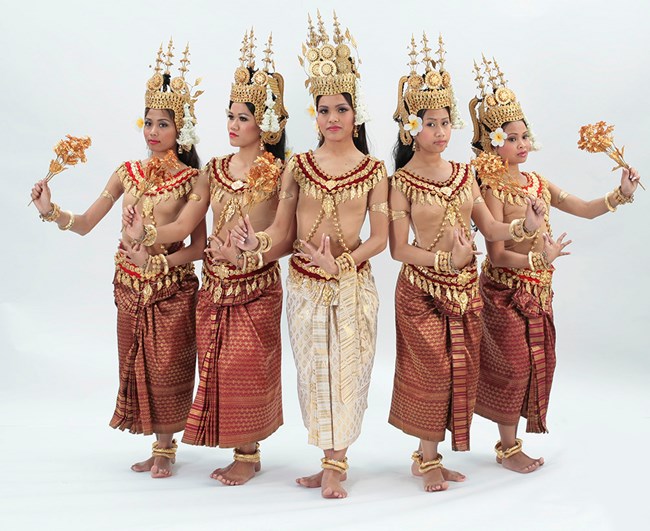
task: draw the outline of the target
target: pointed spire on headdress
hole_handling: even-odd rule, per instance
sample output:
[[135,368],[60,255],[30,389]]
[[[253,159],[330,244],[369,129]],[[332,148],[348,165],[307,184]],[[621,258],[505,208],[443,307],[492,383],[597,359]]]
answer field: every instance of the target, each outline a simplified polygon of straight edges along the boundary
[[172,51],[174,47],[172,38],[170,38],[166,55],[166,60],[164,61],[165,67],[166,65],[165,73],[168,74],[170,73],[170,68],[173,64],[171,60],[174,56],[172,52]]
[[324,44],[328,42],[329,38],[325,28],[325,26],[320,13],[318,9],[317,10],[317,14],[318,28],[319,34],[320,44]]
[[407,64],[410,68],[410,74],[415,76],[418,62],[417,61],[417,57],[418,53],[416,44],[413,34],[411,38],[410,50],[408,54],[411,60]]
[[340,24],[339,22],[335,11],[333,11],[333,27],[334,25],[333,40],[336,45],[337,45],[342,43],[344,38],[343,34],[341,33]]
[[244,36],[242,40],[242,45],[240,49],[241,55],[239,61],[240,59],[240,65],[241,67],[245,67],[246,59],[248,48],[248,31],[245,31]]
[[438,58],[438,67],[440,71],[444,71],[444,67],[445,59],[446,52],[444,48],[444,44],[443,39],[441,34],[439,34],[439,40],[438,38],[439,47],[437,52]]
[[477,86],[480,92],[482,98],[485,94],[485,86],[483,74],[481,72],[480,66],[477,64],[475,60],[474,61],[475,81],[477,82]]
[[247,56],[247,61],[248,61],[247,65],[250,69],[255,67],[255,56],[254,52],[255,46],[255,40],[254,29],[255,28],[251,27],[249,35]]
[[431,67],[431,69],[435,68],[435,63],[430,56],[429,53],[431,50],[428,45],[428,39],[425,32],[423,32],[422,41],[422,46],[423,46],[421,51],[423,55],[423,63],[427,72]]
[[156,74],[160,74],[162,70],[161,63],[162,65],[163,59],[163,53],[162,42],[157,53],[156,62],[155,66],[154,71]]
[[498,77],[500,86],[505,86],[507,82],[505,79],[503,72],[501,71],[495,58],[493,57],[494,64],[496,72],[496,74]]
[[189,57],[190,54],[189,49],[189,43],[187,43],[185,48],[183,52],[183,56],[180,62],[181,66],[179,70],[181,74],[181,78],[185,79],[184,78],[185,75],[188,70],[188,66],[190,62]]
[[264,70],[270,72],[272,66],[275,70],[273,59],[271,57],[273,53],[272,48],[272,32],[269,36],[267,43],[267,46],[264,51],[265,56],[263,60],[264,65]]

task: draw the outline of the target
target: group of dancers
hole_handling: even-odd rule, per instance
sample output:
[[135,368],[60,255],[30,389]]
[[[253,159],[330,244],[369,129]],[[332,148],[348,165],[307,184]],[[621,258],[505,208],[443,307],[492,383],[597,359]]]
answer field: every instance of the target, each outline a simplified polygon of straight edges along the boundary
[[[389,177],[382,161],[370,156],[365,134],[368,115],[363,99],[355,41],[334,16],[331,38],[319,14],[315,24],[310,21],[301,61],[307,73],[319,137],[318,148],[285,159],[287,112],[283,98],[284,78],[275,70],[270,37],[262,61],[256,61],[254,32],[245,34],[230,94],[226,125],[234,153],[213,158],[201,168],[196,150],[195,105],[201,92],[188,82],[189,49],[182,55],[178,76],[172,76],[172,44],[159,50],[153,75],[147,83],[143,130],[150,158],[121,163],[86,213],[74,215],[53,203],[47,181],[37,181],[30,194],[43,220],[85,236],[122,197],[122,240],[115,257],[114,295],[117,308],[120,382],[111,427],[156,437],[151,457],[131,467],[157,478],[171,477],[177,446],[174,434],[183,431],[182,443],[235,449],[233,461],[210,475],[226,485],[243,485],[260,470],[260,443],[282,425],[280,318],[284,296],[278,259],[290,254],[286,306],[291,344],[297,369],[299,402],[309,442],[324,451],[319,472],[296,480],[301,486],[320,488],[324,498],[346,498],[347,450],[359,436],[367,401],[377,333],[378,298],[369,260],[390,245],[391,257],[403,263],[395,290],[396,364],[389,423],[419,440],[411,468],[428,492],[440,491],[466,476],[444,467],[438,447],[450,430],[452,450],[469,451],[471,422],[474,411],[498,425],[497,463],[521,474],[537,470],[545,461],[525,455],[517,432],[520,416],[527,419],[526,432],[547,432],[546,414],[556,360],[551,281],[556,258],[568,254],[565,233],[554,240],[549,221],[550,207],[590,219],[631,201],[640,177],[634,169],[623,169],[619,186],[603,198],[586,201],[567,193],[537,173],[521,170],[535,144],[528,120],[494,59],[475,65],[478,93],[471,103],[476,158],[472,165],[442,159],[453,129],[462,126],[441,38],[434,54],[425,35],[420,46],[411,38],[409,70],[399,81],[397,109],[393,117],[400,129],[393,154],[395,173]],[[479,275],[472,222],[487,240],[487,254]],[[201,286],[194,272],[193,261],[203,259]],[[367,217],[371,231],[367,240],[359,237]],[[213,229],[208,239],[205,218],[210,211]],[[193,397],[197,354],[199,385]]]

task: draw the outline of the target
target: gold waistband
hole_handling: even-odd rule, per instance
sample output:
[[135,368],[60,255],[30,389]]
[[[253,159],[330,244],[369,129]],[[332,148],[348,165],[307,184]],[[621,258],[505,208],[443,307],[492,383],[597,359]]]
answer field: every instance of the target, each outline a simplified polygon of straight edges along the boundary
[[459,274],[437,272],[431,267],[403,264],[400,274],[410,283],[435,298],[442,299],[443,297],[450,301],[458,303],[463,314],[471,300],[477,297],[479,290],[477,268],[475,262],[460,270]]
[[211,293],[215,303],[225,298],[248,295],[257,290],[261,290],[277,281],[280,276],[280,267],[277,261],[266,264],[260,269],[247,273],[243,273],[232,264],[221,262],[214,262],[205,258],[202,273],[202,289]]
[[544,308],[552,293],[552,277],[554,270],[553,266],[547,270],[540,270],[536,271],[529,269],[495,267],[490,263],[487,257],[482,266],[482,271],[487,277],[493,281],[514,289],[522,287],[527,292],[539,298]]
[[173,283],[182,282],[185,276],[194,273],[194,264],[190,263],[170,268],[168,273],[161,272],[160,274],[152,278],[145,278],[144,270],[129,261],[118,252],[115,257],[116,280],[122,284],[136,291],[144,293],[145,298],[145,302],[151,297],[154,289],[159,290],[164,287],[168,287]]

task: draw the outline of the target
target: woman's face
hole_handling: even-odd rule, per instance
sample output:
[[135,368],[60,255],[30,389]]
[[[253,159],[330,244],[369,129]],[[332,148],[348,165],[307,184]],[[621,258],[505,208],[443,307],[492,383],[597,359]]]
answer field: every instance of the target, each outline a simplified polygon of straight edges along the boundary
[[340,141],[352,137],[354,129],[354,120],[355,118],[353,108],[342,94],[321,96],[318,102],[317,111],[317,125],[324,139],[332,141]]
[[176,145],[177,131],[174,121],[169,112],[165,109],[149,109],[145,116],[143,130],[144,137],[148,147],[155,154],[163,154],[170,150],[176,150]]
[[433,110],[426,110],[422,118],[422,125],[423,129],[417,134],[414,140],[417,145],[417,149],[429,153],[442,153],[446,148],[449,142],[451,135],[451,122],[448,110],[445,108]]
[[232,103],[227,115],[227,125],[229,136],[230,145],[234,147],[243,148],[255,144],[259,144],[261,135],[261,131],[248,107],[245,103]]
[[531,148],[531,142],[529,136],[528,130],[523,120],[511,122],[502,128],[507,135],[504,146],[496,148],[497,154],[511,165],[516,164],[520,164],[526,161],[529,152]]

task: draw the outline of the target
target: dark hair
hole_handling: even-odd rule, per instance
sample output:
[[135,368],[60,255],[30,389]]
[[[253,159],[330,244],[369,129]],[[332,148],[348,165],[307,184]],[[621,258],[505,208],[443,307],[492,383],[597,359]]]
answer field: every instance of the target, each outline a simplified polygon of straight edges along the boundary
[[[356,148],[360,151],[365,155],[369,155],[369,149],[367,139],[365,123],[357,126],[357,136],[353,136],[353,142]],[[348,93],[341,93],[349,105],[353,108],[351,95]],[[324,138],[320,134],[319,139],[318,147],[322,146],[324,142]],[[316,106],[317,108],[321,96],[316,97]]]
[[[182,148],[180,149],[181,153],[178,153],[179,144],[177,142],[176,146],[176,150],[178,158],[182,163],[189,167],[197,169],[201,168],[201,162],[195,147],[196,146],[192,145],[190,151],[186,151]],[[171,109],[161,109],[167,113],[176,128],[175,119],[175,112]],[[151,108],[145,108],[144,116],[146,117],[150,109]]]
[[[412,159],[414,152],[413,148],[415,141],[415,137],[412,137],[412,143],[409,145],[404,145],[401,141],[399,133],[398,132],[398,137],[393,149],[392,153],[394,164],[394,170],[396,171],[403,167]],[[425,114],[428,109],[422,109],[416,115],[423,120]],[[450,107],[444,107],[448,112],[450,117]]]
[[[286,142],[286,132],[283,128],[282,134],[279,141],[275,144],[264,143],[264,147],[265,151],[271,153],[274,157],[283,161],[285,160]],[[255,107],[251,102],[246,102],[245,104],[253,116],[255,116]],[[233,102],[230,100],[229,107],[231,107]]]

